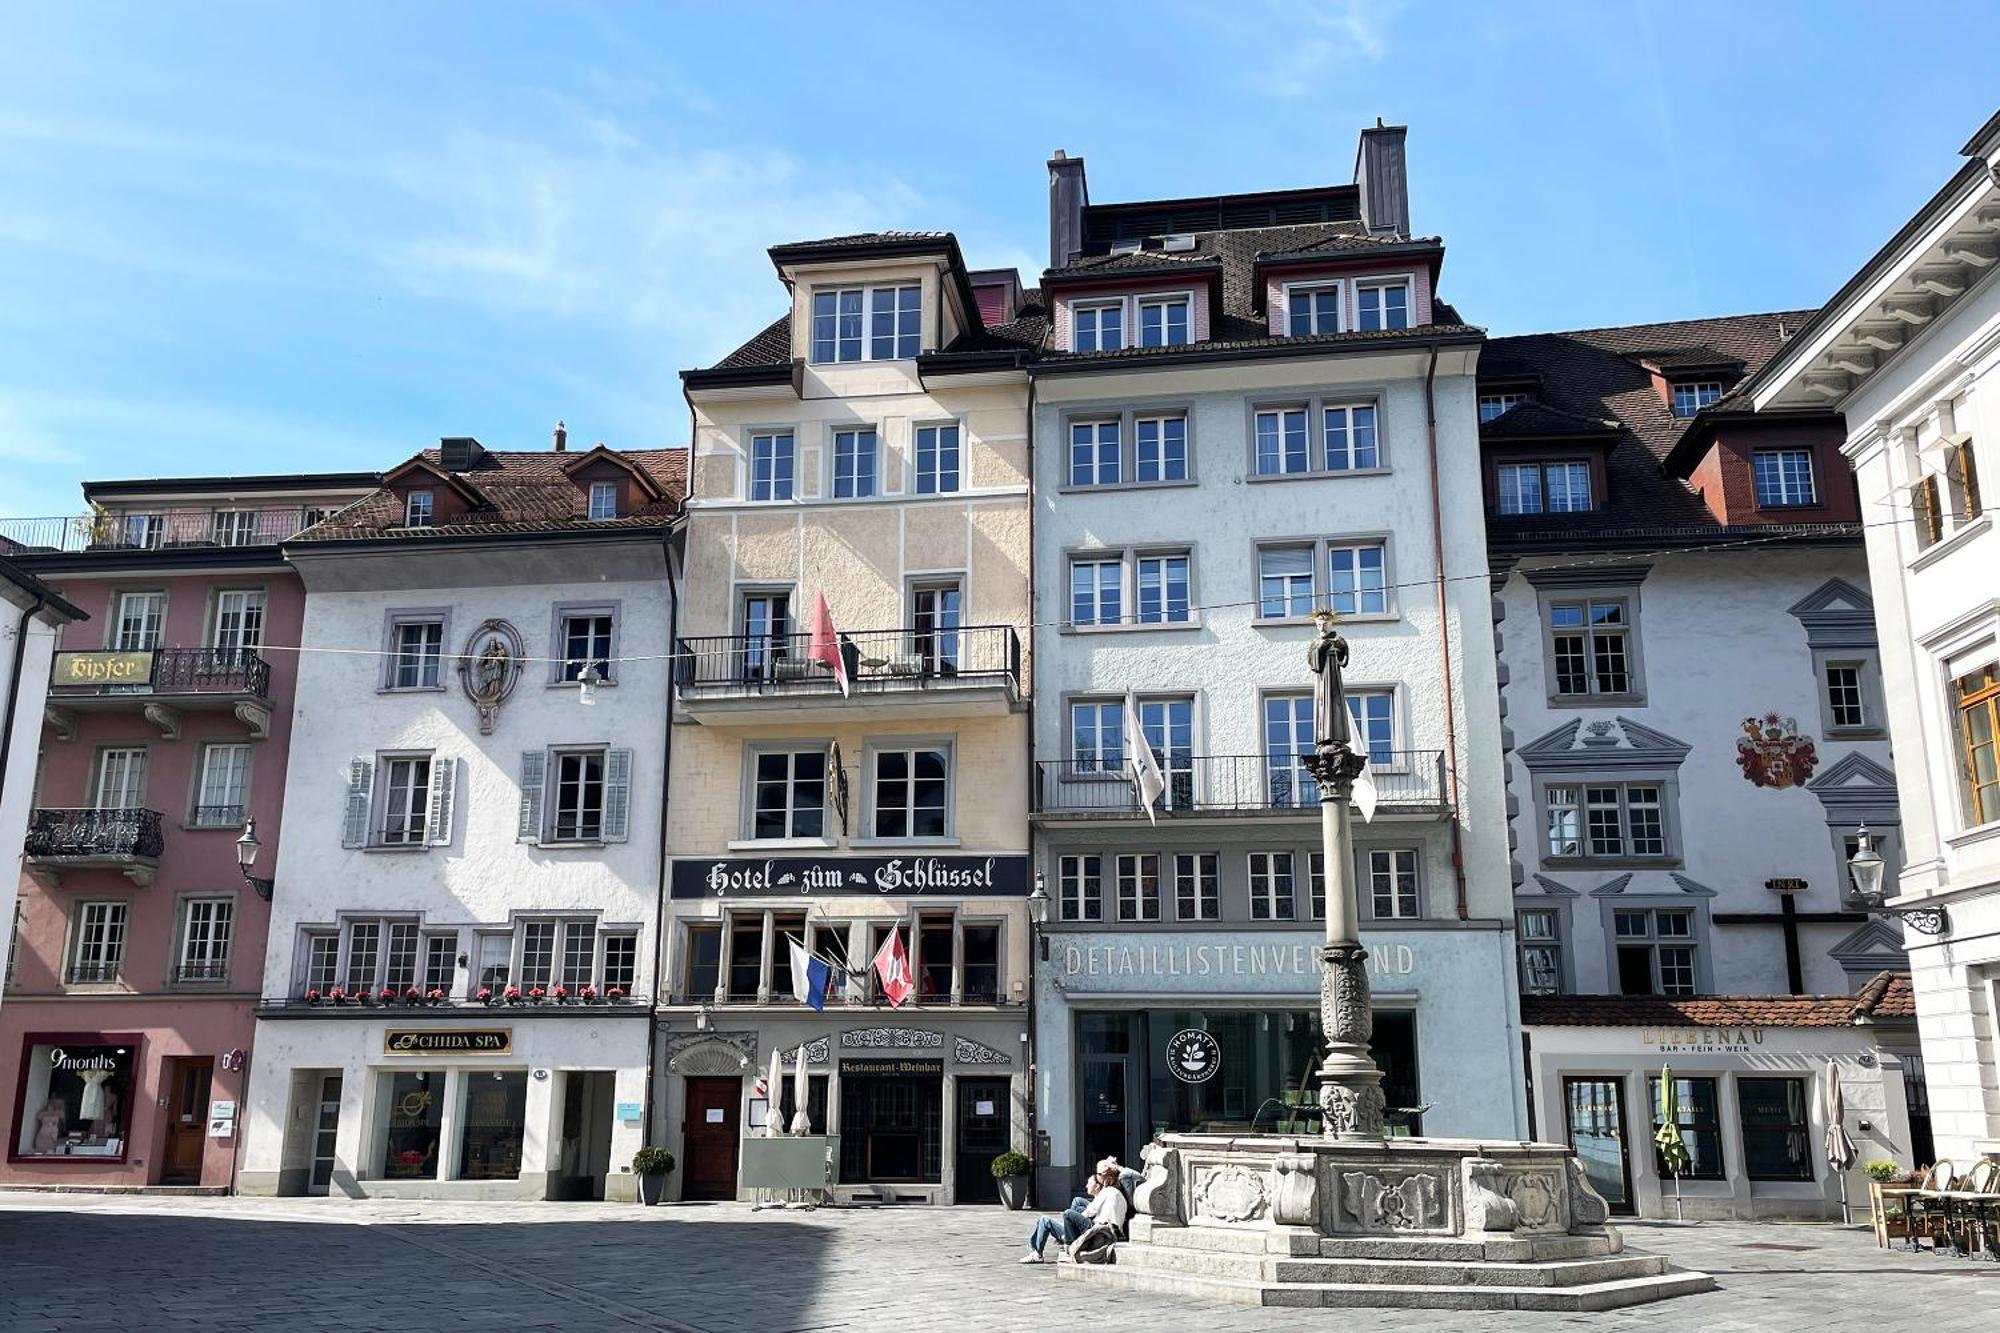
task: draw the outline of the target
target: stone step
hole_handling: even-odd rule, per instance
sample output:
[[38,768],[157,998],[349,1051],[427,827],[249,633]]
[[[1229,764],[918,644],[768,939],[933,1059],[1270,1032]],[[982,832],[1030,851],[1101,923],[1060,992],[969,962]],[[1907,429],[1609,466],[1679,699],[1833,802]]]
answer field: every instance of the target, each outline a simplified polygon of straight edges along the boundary
[[1565,1287],[1487,1286],[1438,1286],[1415,1284],[1307,1283],[1285,1284],[1193,1275],[1113,1264],[1058,1266],[1057,1276],[1129,1290],[1250,1305],[1295,1308],[1388,1308],[1576,1312],[1608,1310],[1712,1290],[1716,1282],[1706,1273],[1676,1272]]
[[1151,1227],[1144,1242],[1154,1248],[1179,1251],[1289,1256],[1303,1258],[1517,1262],[1608,1257],[1620,1252],[1623,1243],[1610,1235],[1498,1235],[1486,1241],[1424,1236],[1328,1238],[1299,1232],[1245,1230],[1194,1225],[1183,1227]]
[[1575,1286],[1629,1278],[1655,1276],[1666,1271],[1665,1258],[1647,1254],[1523,1263],[1449,1260],[1291,1258],[1271,1255],[1163,1249],[1157,1246],[1125,1244],[1118,1247],[1116,1263],[1142,1270],[1185,1273],[1208,1277],[1281,1284],[1372,1284],[1509,1286],[1528,1287]]

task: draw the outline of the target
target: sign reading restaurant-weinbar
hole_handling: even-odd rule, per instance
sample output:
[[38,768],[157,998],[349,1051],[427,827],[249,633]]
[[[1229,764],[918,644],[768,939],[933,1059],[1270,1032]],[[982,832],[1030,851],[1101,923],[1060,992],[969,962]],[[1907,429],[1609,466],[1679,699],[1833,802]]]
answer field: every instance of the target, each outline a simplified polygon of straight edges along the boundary
[[677,862],[672,868],[671,895],[674,899],[696,899],[727,894],[772,896],[923,895],[1025,897],[1028,889],[1028,859],[1024,856],[901,856],[897,857],[757,858],[688,859]]

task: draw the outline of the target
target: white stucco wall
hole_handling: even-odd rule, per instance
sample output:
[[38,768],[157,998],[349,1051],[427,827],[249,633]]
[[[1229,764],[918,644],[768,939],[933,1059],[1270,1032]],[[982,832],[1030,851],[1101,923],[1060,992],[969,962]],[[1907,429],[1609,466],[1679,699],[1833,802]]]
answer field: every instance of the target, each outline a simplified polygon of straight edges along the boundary
[[[6,965],[13,942],[13,926],[23,844],[31,807],[51,661],[62,631],[46,613],[30,616],[23,626],[20,613],[33,605],[33,598],[8,582],[0,593],[0,683],[12,679],[18,667],[18,692],[11,721],[12,740],[4,772],[0,772],[0,848],[8,849],[5,870],[0,876],[0,968]],[[4,699],[5,684],[0,684],[0,699]]]
[[[657,539],[650,545],[568,545],[539,555],[469,562],[430,556],[352,565],[302,562],[308,589],[284,818],[264,987],[265,1004],[296,1001],[302,989],[301,926],[331,926],[346,914],[417,913],[426,929],[460,927],[460,952],[476,966],[473,926],[506,926],[521,913],[574,913],[639,928],[633,997],[651,994],[658,907],[671,596]],[[439,692],[380,691],[385,616],[397,608],[449,608],[445,651],[458,654],[482,621],[504,618],[521,633],[529,658],[550,658],[554,606],[609,601],[619,607],[615,654],[621,659],[593,707],[580,706],[576,687],[550,685],[548,661],[530,660],[487,736],[449,663]],[[274,1181],[282,1161],[290,1066],[349,1070],[340,1131],[343,1169],[355,1169],[348,1152],[368,1133],[373,1080],[362,1069],[382,1066],[380,1024],[345,1015],[262,1020],[242,1167],[245,1182]],[[632,752],[629,838],[621,842],[559,849],[518,841],[521,756],[556,744],[628,747]],[[357,757],[401,749],[429,750],[459,766],[451,843],[416,851],[360,850],[341,846],[351,760]],[[517,1053],[538,1069],[617,1069],[619,1100],[642,1100],[648,1051],[643,1000],[633,1000],[634,1016],[514,1020]],[[615,1125],[612,1168],[622,1172],[640,1138],[637,1118]],[[449,1013],[461,1027],[510,1022],[507,1011],[471,1006]],[[530,1083],[530,1120],[551,1086],[539,1079]],[[477,982],[461,965],[453,994],[464,998]],[[426,587],[415,579],[452,580]]]
[[[1805,625],[1787,610],[1838,578],[1865,595],[1869,584],[1862,551],[1849,545],[1795,549],[1769,545],[1710,552],[1647,552],[1625,559],[1596,550],[1523,559],[1498,594],[1510,751],[1509,771],[1523,906],[1568,906],[1569,987],[1578,994],[1618,992],[1608,913],[1616,906],[1692,907],[1699,913],[1777,913],[1782,901],[1764,882],[1801,877],[1808,887],[1794,897],[1801,913],[1843,911],[1846,885],[1825,803],[1804,786],[1753,786],[1737,762],[1744,719],[1769,713],[1796,720],[1799,734],[1814,741],[1817,779],[1851,753],[1893,770],[1885,731],[1864,739],[1830,737],[1824,724],[1819,681]],[[1537,774],[1517,749],[1571,723],[1615,722],[1624,717],[1691,747],[1668,798],[1669,857],[1655,865],[1551,863],[1535,789]],[[1606,569],[1649,567],[1636,586],[1607,579],[1604,591],[1632,601],[1642,700],[1599,704],[1550,698],[1550,674],[1541,619],[1542,598],[1591,596],[1592,586],[1538,590],[1529,573],[1593,565]],[[1788,988],[1782,933],[1777,926],[1721,925],[1700,936],[1706,956],[1702,990],[1720,994],[1783,994]],[[1860,926],[1859,922],[1799,926],[1804,979],[1809,994],[1850,992],[1849,977],[1826,951]],[[1609,762],[1603,769],[1541,774],[1542,781],[1618,781],[1626,775]],[[1550,890],[1537,876],[1579,895],[1569,900]],[[1867,704],[1880,726],[1879,693],[1870,693]],[[1624,890],[1593,898],[1593,892],[1622,881]],[[1713,893],[1685,890],[1677,876]]]

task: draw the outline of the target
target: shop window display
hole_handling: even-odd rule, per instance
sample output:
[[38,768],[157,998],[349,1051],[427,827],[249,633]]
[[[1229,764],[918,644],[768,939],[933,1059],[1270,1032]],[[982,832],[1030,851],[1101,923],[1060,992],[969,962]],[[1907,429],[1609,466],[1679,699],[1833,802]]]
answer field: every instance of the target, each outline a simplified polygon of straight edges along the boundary
[[382,1074],[380,1082],[384,1100],[377,1119],[383,1136],[382,1179],[435,1179],[438,1175],[442,1104],[445,1081],[444,1071],[413,1071]]
[[24,1158],[62,1158],[87,1157],[124,1160],[136,1059],[136,1043],[85,1039],[81,1041],[62,1041],[29,1045],[24,1066],[25,1085],[18,1115],[15,1155]]
[[520,1172],[524,1131],[527,1075],[523,1070],[506,1071],[468,1071],[462,1074],[463,1100],[459,1117],[462,1134],[458,1178],[469,1180],[515,1180]]

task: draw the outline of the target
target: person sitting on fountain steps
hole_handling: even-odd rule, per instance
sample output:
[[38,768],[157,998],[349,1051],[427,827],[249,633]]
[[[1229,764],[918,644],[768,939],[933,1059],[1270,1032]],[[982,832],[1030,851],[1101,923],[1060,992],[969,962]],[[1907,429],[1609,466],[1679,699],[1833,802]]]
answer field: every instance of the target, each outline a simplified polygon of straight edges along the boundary
[[1104,1223],[1120,1228],[1125,1224],[1129,1205],[1119,1183],[1119,1171],[1114,1165],[1094,1174],[1086,1185],[1090,1200],[1073,1199],[1071,1208],[1059,1216],[1045,1216],[1037,1220],[1028,1242],[1028,1251],[1019,1262],[1026,1264],[1044,1263],[1043,1250],[1048,1240],[1056,1238],[1066,1247],[1091,1228]]

